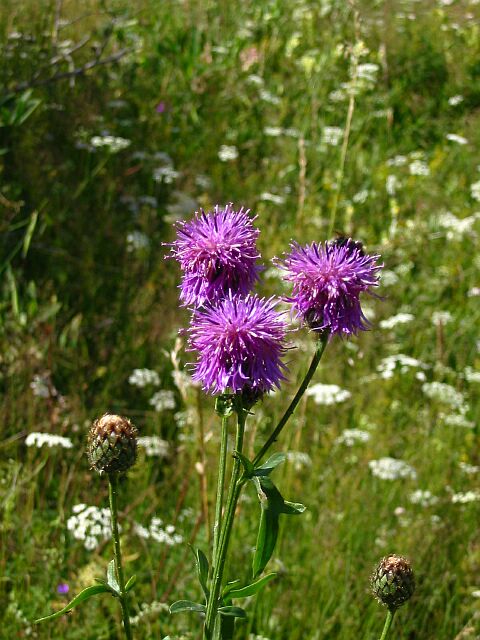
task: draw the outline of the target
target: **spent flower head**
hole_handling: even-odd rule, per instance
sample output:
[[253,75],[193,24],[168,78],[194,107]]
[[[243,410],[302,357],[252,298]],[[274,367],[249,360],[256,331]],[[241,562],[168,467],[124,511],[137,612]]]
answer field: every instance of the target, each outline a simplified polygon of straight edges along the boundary
[[201,382],[205,390],[209,390],[213,393],[234,392],[250,392],[261,394],[279,386],[281,380],[285,379],[286,366],[281,359],[286,350],[285,340],[286,327],[281,315],[275,308],[277,303],[274,298],[266,299],[253,295],[241,296],[230,294],[216,306],[211,305],[194,313],[189,331],[189,343],[191,350],[198,351],[198,360],[194,367],[193,379]]
[[137,451],[137,430],[127,418],[116,415],[105,414],[93,423],[88,436],[87,454],[91,465],[99,474],[108,473],[125,472],[135,463]]
[[277,260],[278,266],[285,271],[284,279],[293,284],[292,296],[286,299],[291,302],[295,313],[315,331],[327,330],[332,334],[355,334],[360,330],[366,330],[369,324],[361,308],[360,295],[363,292],[371,293],[372,288],[378,286],[378,271],[382,266],[377,264],[378,256],[364,253],[361,243],[344,238],[320,244],[313,242],[304,246],[293,243],[291,252],[281,261]]
[[248,295],[258,278],[259,267],[256,263],[260,255],[256,247],[256,241],[260,231],[253,226],[253,219],[248,215],[250,210],[234,210],[231,203],[224,208],[217,205],[212,213],[197,212],[193,220],[187,222],[183,221],[176,224],[177,234],[176,240],[170,244],[171,254],[179,263],[183,272],[180,288],[180,298],[185,305],[201,306],[205,303],[213,303],[225,297],[228,291]]

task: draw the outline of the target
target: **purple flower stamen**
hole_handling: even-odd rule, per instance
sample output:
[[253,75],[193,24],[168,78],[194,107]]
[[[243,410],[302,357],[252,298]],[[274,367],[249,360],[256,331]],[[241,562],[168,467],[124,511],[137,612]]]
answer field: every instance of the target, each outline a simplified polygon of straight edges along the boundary
[[189,332],[190,336],[189,341],[190,349],[198,352],[198,359],[194,367],[193,379],[202,383],[204,389],[213,393],[254,391],[261,394],[279,386],[281,381],[285,379],[286,366],[281,359],[286,350],[285,339],[287,329],[280,313],[274,310],[278,301],[273,298],[266,299],[253,295],[241,296],[230,294],[215,306],[210,305],[194,313]]
[[245,295],[249,293],[257,280],[260,269],[256,263],[260,255],[256,247],[256,242],[259,232],[252,224],[255,217],[250,219],[249,211],[242,208],[238,211],[233,210],[231,203],[224,208],[216,206],[214,212],[197,212],[193,220],[176,224],[177,238],[171,245],[171,254],[179,263],[183,272],[180,288],[180,298],[185,306],[201,306],[206,303],[215,303],[225,297],[229,291]]
[[296,243],[291,244],[292,250],[282,261],[277,260],[276,264],[286,272],[284,279],[293,283],[292,296],[286,299],[291,303],[296,314],[315,331],[329,330],[333,334],[354,334],[369,327],[369,323],[361,308],[360,295],[363,291],[372,294],[371,288],[378,286],[379,277],[377,272],[383,267],[377,264],[379,256],[365,254],[362,245],[350,239],[301,246]]

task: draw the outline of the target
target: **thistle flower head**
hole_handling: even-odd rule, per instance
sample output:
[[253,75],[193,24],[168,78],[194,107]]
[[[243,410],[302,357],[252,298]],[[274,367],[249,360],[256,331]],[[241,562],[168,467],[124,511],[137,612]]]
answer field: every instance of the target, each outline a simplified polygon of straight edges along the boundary
[[314,243],[301,246],[296,243],[291,244],[292,251],[281,261],[277,260],[278,266],[285,271],[284,279],[293,283],[292,296],[286,299],[291,303],[296,314],[314,330],[319,331],[327,330],[332,334],[355,334],[360,330],[368,329],[368,321],[361,310],[360,297],[361,292],[371,293],[372,288],[378,285],[378,270],[382,267],[376,263],[379,256],[365,254],[361,244],[350,239],[341,239],[323,244]]
[[395,610],[406,602],[413,595],[415,588],[414,574],[409,561],[405,557],[394,555],[390,555],[383,558],[373,574],[371,580],[372,591],[377,600],[388,607],[391,610]]
[[92,467],[100,474],[106,473],[125,472],[135,463],[137,450],[137,430],[128,419],[117,415],[106,414],[93,423],[88,436],[87,454]]
[[260,255],[257,250],[256,243],[259,232],[252,224],[254,219],[248,215],[249,211],[242,208],[238,211],[233,210],[232,205],[228,204],[224,209],[217,205],[213,212],[206,213],[202,211],[196,214],[192,221],[177,223],[177,238],[170,246],[172,255],[179,263],[183,272],[180,288],[180,298],[185,305],[200,306],[206,303],[213,303],[225,297],[228,291],[245,295],[249,293],[258,278],[259,268],[256,263]]
[[189,344],[191,349],[198,352],[198,360],[194,367],[193,379],[202,383],[205,390],[209,390],[213,393],[222,393],[228,391],[235,393],[262,394],[278,386],[285,377],[286,366],[282,362],[281,358],[286,350],[285,342],[286,328],[280,313],[275,310],[277,300],[260,298],[255,295],[240,296],[230,293],[215,306],[209,305],[205,309],[195,311],[191,322]]

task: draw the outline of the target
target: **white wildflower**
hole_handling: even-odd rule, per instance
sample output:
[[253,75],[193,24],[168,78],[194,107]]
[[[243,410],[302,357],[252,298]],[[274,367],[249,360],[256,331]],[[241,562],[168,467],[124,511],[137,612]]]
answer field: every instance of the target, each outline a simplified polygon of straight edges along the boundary
[[335,439],[335,444],[341,445],[342,444],[348,447],[351,447],[358,443],[364,443],[369,441],[371,436],[368,432],[360,429],[352,428],[354,429],[345,429],[340,436]]
[[333,384],[327,384],[317,383],[308,388],[306,392],[306,396],[312,396],[316,404],[328,406],[343,402],[350,398],[351,394],[349,391],[342,389],[338,386]]
[[470,297],[475,297],[480,296],[480,287],[473,287],[467,292],[467,296]]
[[298,471],[303,467],[308,467],[312,466],[312,461],[310,457],[307,453],[296,451],[290,451],[285,454],[287,460],[293,464],[296,471]]
[[385,457],[377,460],[371,460],[369,463],[369,467],[373,475],[381,479],[388,480],[394,480],[402,478],[407,478],[416,479],[416,471],[407,463],[401,460],[389,457]]
[[387,166],[396,167],[401,167],[406,165],[408,161],[407,157],[403,155],[398,155],[388,160],[387,161]]
[[159,517],[153,517],[148,527],[144,527],[138,523],[134,523],[134,530],[137,535],[145,539],[150,539],[168,546],[174,546],[183,542],[183,536],[175,532],[175,528],[172,524],[162,528],[163,522]]
[[[448,240],[461,239],[466,234],[470,234],[476,221],[479,217],[479,213],[460,219],[447,210],[439,215],[437,221],[438,226],[446,230],[446,236]],[[479,198],[480,196],[480,190],[479,192]]]
[[258,75],[254,74],[250,74],[246,79],[246,81],[254,85],[261,86],[265,83],[264,82],[263,78]]
[[141,388],[151,385],[158,386],[160,383],[160,378],[157,372],[149,369],[144,368],[142,369],[134,369],[128,380],[131,385]]
[[95,136],[91,138],[90,143],[94,148],[100,148],[104,147],[108,149],[111,153],[116,153],[126,148],[131,144],[130,140],[120,137],[111,136],[110,134],[105,136]]
[[358,204],[362,204],[365,203],[369,196],[369,190],[368,192],[367,188],[356,193],[352,198],[353,202]]
[[154,169],[152,174],[153,178],[156,182],[161,182],[167,184],[171,184],[179,177],[180,173],[171,166],[166,166],[158,167]]
[[346,92],[342,89],[338,89],[333,91],[328,95],[328,99],[332,102],[337,103],[344,102],[347,98],[348,97]]
[[462,471],[468,475],[473,475],[477,474],[480,470],[480,466],[476,465],[472,465],[462,461],[460,462],[459,463],[459,467]]
[[127,244],[127,251],[129,252],[140,251],[149,247],[150,241],[147,235],[142,232],[138,231],[134,231],[127,234],[126,240]]
[[377,371],[382,379],[388,379],[392,378],[396,370],[402,373],[407,373],[412,368],[427,368],[427,365],[420,361],[404,354],[398,354],[389,356],[383,359],[377,367]]
[[174,410],[176,405],[174,392],[170,390],[160,390],[153,395],[149,400],[149,404],[154,407],[155,411],[160,412],[166,410]]
[[437,496],[433,495],[430,491],[426,490],[416,490],[410,494],[409,498],[411,503],[419,505],[423,507],[428,507],[437,504],[439,500]]
[[343,129],[339,127],[331,126],[325,126],[322,133],[322,140],[324,144],[332,146],[338,146],[338,145],[343,137]]
[[259,91],[259,95],[260,99],[270,104],[276,105],[280,104],[281,101],[279,97],[274,95],[269,91],[265,89],[260,89]]
[[411,175],[418,176],[427,176],[430,174],[430,170],[428,166],[425,161],[419,160],[415,160],[409,164],[409,171]]
[[282,135],[283,131],[283,129],[279,127],[274,127],[266,126],[263,131],[266,136],[273,137],[277,137]]
[[422,385],[422,390],[425,395],[431,399],[447,404],[458,409],[463,409],[465,406],[465,400],[464,395],[448,384],[435,381],[433,382],[427,382]]
[[30,447],[34,446],[38,448],[45,446],[50,447],[48,448],[59,446],[68,449],[73,448],[73,442],[68,438],[48,433],[32,432],[26,437],[25,442],[26,446]]
[[137,438],[137,442],[138,446],[145,448],[145,452],[148,457],[158,457],[163,458],[168,457],[170,445],[169,445],[168,441],[164,440],[158,436],[143,436]]
[[470,185],[471,196],[473,199],[480,202],[480,181],[478,181]]
[[462,136],[453,133],[449,133],[447,134],[446,135],[446,139],[452,142],[454,142],[460,145],[464,145],[468,144],[468,140]]
[[375,83],[379,69],[379,65],[374,63],[364,63],[357,66],[357,76],[358,78],[370,83]]
[[469,490],[471,491],[454,493],[451,498],[452,503],[457,504],[465,504],[473,502],[480,500],[480,491],[475,491]]
[[219,150],[218,155],[219,159],[223,162],[232,161],[238,159],[239,153],[237,147],[232,145],[231,146],[227,145],[222,145]]
[[382,285],[387,287],[396,285],[399,281],[399,277],[394,271],[390,270],[385,270],[380,274],[381,278],[381,283]]
[[475,425],[472,421],[468,420],[464,415],[460,414],[448,414],[446,415],[444,414],[440,416],[442,420],[445,425],[453,427],[457,427],[469,429],[474,429]]
[[110,510],[107,508],[100,508],[83,504],[79,504],[74,506],[72,510],[74,514],[67,521],[67,528],[71,533],[75,539],[83,541],[85,548],[90,551],[95,549],[102,540],[108,540],[111,536],[111,531]]
[[49,381],[48,377],[35,374],[30,384],[33,394],[38,397],[45,398],[50,398],[50,388]]
[[471,383],[479,383],[480,381],[480,370],[474,370],[472,367],[468,366],[464,369],[464,376],[467,381]]
[[453,318],[452,314],[448,311],[436,311],[432,313],[431,320],[434,325],[445,325],[452,322]]
[[282,196],[274,194],[267,192],[263,192],[259,197],[260,200],[270,202],[274,204],[281,205],[285,203],[285,198]]
[[406,324],[414,320],[414,316],[409,313],[400,313],[383,320],[379,324],[380,328],[385,329],[392,329],[400,325]]
[[391,174],[387,176],[386,183],[386,190],[388,194],[388,195],[393,196],[395,195],[400,183],[396,175],[392,174]]
[[453,95],[455,96],[451,96],[448,100],[448,104],[451,106],[457,106],[460,104],[464,101],[464,97],[461,95]]

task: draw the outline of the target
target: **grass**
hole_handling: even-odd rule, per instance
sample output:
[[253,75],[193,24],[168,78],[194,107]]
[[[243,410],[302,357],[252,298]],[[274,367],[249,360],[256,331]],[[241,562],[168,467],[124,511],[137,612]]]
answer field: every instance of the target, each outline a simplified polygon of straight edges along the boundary
[[[172,375],[190,361],[176,333],[189,319],[177,305],[178,273],[161,243],[172,239],[171,223],[199,208],[232,201],[256,212],[264,261],[287,250],[289,241],[325,240],[336,201],[335,229],[363,240],[368,250],[380,252],[386,269],[379,299],[367,300],[373,330],[355,339],[331,344],[313,382],[336,384],[352,393],[345,402],[325,407],[306,397],[276,450],[302,452],[274,473],[285,498],[306,503],[308,510],[284,527],[270,568],[280,573],[257,600],[247,604],[249,621],[238,625],[238,638],[378,639],[385,615],[368,593],[370,572],[380,557],[394,551],[412,558],[417,578],[417,593],[394,619],[394,634],[399,638],[473,639],[478,635],[478,495],[463,503],[478,488],[478,371],[479,203],[473,185],[479,181],[480,106],[479,15],[475,2],[355,2],[266,1],[252,2],[91,2],[82,4],[6,0],[0,9],[1,82],[0,113],[0,270],[0,379],[3,434],[0,446],[0,617],[5,637],[96,639],[121,637],[120,613],[108,598],[93,600],[52,625],[32,626],[32,620],[66,603],[56,586],[66,581],[72,595],[103,574],[112,552],[107,539],[89,552],[66,526],[76,504],[107,506],[107,484],[90,472],[83,450],[89,422],[107,410],[129,415],[144,435],[156,435],[169,442],[169,457],[142,457],[122,487],[120,502],[126,573],[139,575],[133,598],[137,638],[199,637],[200,620],[185,614],[170,617],[165,605],[181,598],[199,599],[188,540],[208,551],[207,505],[212,522],[219,430],[210,399],[194,388],[177,386]],[[246,437],[250,453],[282,412],[310,358],[313,346],[306,332],[292,334],[291,383],[256,409]],[[247,579],[259,508],[252,488],[241,502],[229,575]],[[99,54],[114,55],[125,48],[130,51],[117,63],[96,66],[88,73],[17,91],[18,84],[79,68]],[[387,456],[404,460],[415,469],[417,477],[383,481],[372,474],[368,462]],[[136,535],[136,522],[147,528],[155,515],[182,535],[184,542],[170,545]],[[350,93],[354,92],[354,107],[341,187],[338,191],[342,138],[333,146],[331,127],[346,127]],[[25,446],[30,431],[71,437],[73,449]],[[377,370],[384,359],[401,352],[423,365],[395,368],[389,378]],[[155,369],[161,384],[138,389],[127,381],[134,368]],[[109,134],[131,142],[117,154],[91,145],[91,137]],[[464,396],[459,408],[444,393],[430,398],[425,382],[445,382]],[[159,388],[173,392],[176,408],[156,412],[149,401]],[[260,290],[267,295],[284,293],[283,285],[269,269]],[[370,439],[348,446],[339,440],[346,429],[361,429]],[[415,490],[430,491],[438,500],[429,506],[410,502]],[[49,60],[88,36],[88,44],[49,67]],[[409,322],[382,329],[381,322],[399,313],[412,314]],[[238,158],[222,162],[218,154],[223,145],[237,148]],[[44,397],[34,394],[34,376],[44,385]],[[56,7],[68,24],[54,22]]]

